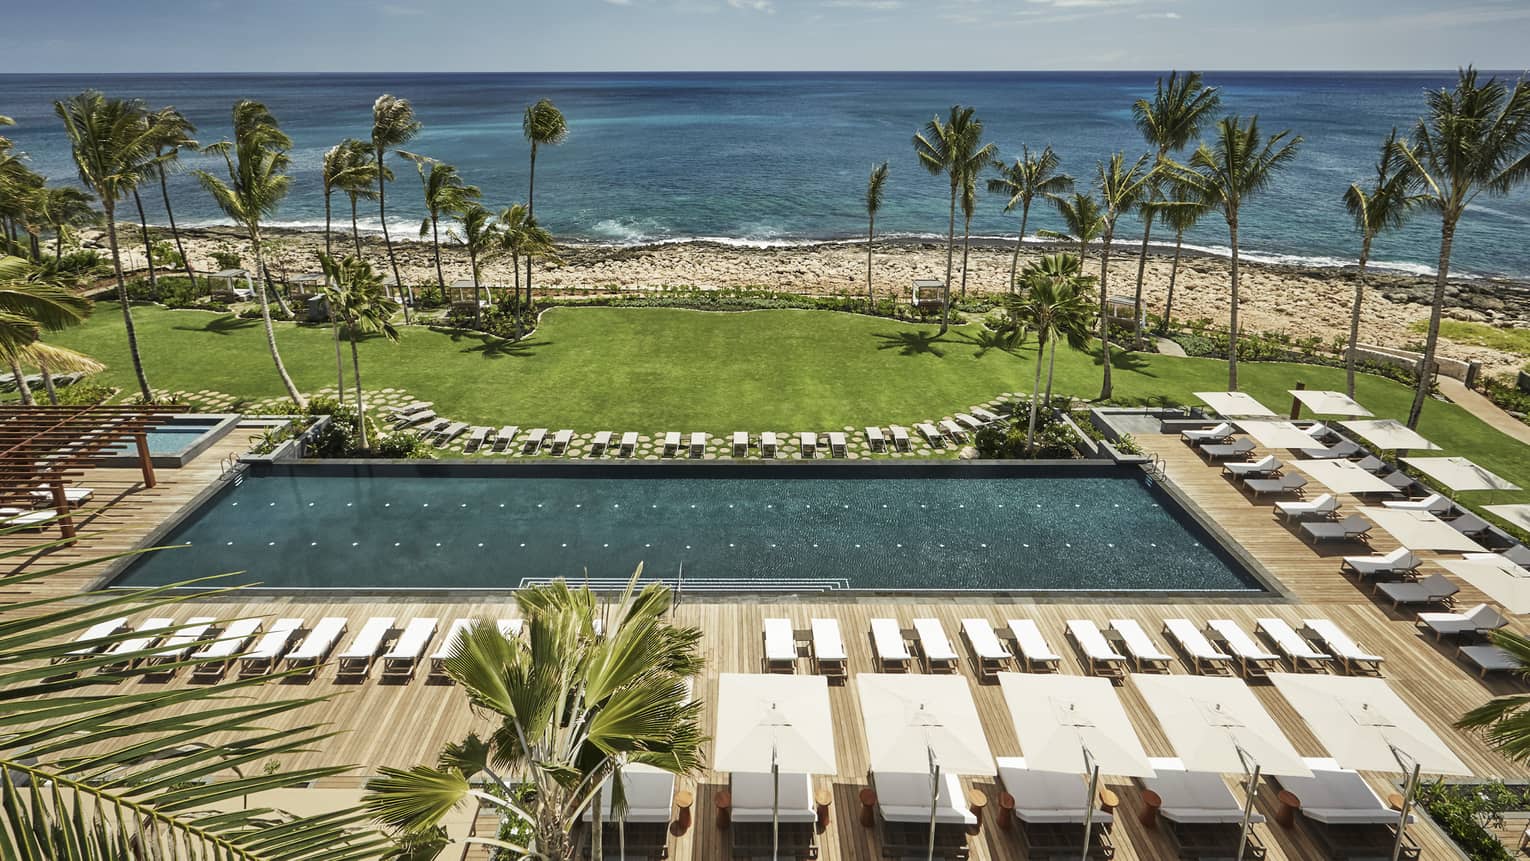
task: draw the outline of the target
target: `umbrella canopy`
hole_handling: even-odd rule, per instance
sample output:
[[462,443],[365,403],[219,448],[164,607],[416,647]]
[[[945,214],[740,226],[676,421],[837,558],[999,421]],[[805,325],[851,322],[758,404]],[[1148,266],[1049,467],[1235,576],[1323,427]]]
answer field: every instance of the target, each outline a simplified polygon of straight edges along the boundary
[[1080,676],[1001,673],[997,676],[1029,769],[1087,775],[1095,765],[1103,773],[1125,776],[1150,777],[1155,773],[1112,684],[1105,678]]
[[1133,680],[1159,722],[1187,770],[1238,774],[1256,765],[1264,772],[1288,776],[1307,776],[1311,772],[1276,723],[1241,679],[1205,676],[1134,674]]
[[1367,440],[1379,448],[1388,449],[1406,449],[1437,450],[1441,448],[1420,435],[1405,424],[1394,419],[1380,419],[1378,420],[1354,420],[1339,422],[1342,426]]
[[826,678],[822,676],[724,673],[720,675],[713,767],[722,772],[771,773],[773,763],[782,773],[837,774],[833,729]]
[[1312,435],[1288,421],[1261,421],[1241,420],[1237,422],[1238,427],[1252,437],[1262,446],[1273,449],[1292,449],[1315,448],[1319,445]]
[[1297,389],[1288,392],[1315,414],[1328,415],[1368,417],[1374,415],[1343,392]]
[[995,764],[966,680],[959,676],[861,673],[855,676],[872,770],[890,773],[926,773],[932,756],[942,771],[955,774],[996,775]]
[[1484,505],[1485,510],[1501,518],[1517,528],[1530,532],[1530,504]]
[[1372,473],[1347,460],[1311,460],[1295,462],[1293,465],[1336,493],[1362,494],[1367,493],[1396,493],[1397,489]]
[[1363,771],[1408,772],[1416,765],[1422,773],[1468,776],[1471,772],[1443,741],[1396,693],[1384,679],[1302,674],[1271,673],[1268,678],[1301,716],[1340,767]]
[[1195,392],[1194,395],[1209,406],[1213,411],[1224,417],[1278,417],[1277,413],[1266,407],[1251,396],[1242,392]]
[[1441,566],[1460,577],[1487,595],[1509,612],[1517,615],[1530,613],[1530,571],[1494,554],[1484,554],[1483,558],[1449,559],[1438,560]]
[[1404,462],[1455,491],[1492,490],[1517,491],[1520,487],[1463,457],[1422,457],[1418,458],[1402,458]]
[[1441,551],[1484,552],[1483,547],[1434,515],[1424,511],[1375,507],[1360,507],[1359,512],[1397,539],[1402,545],[1411,549],[1425,549]]

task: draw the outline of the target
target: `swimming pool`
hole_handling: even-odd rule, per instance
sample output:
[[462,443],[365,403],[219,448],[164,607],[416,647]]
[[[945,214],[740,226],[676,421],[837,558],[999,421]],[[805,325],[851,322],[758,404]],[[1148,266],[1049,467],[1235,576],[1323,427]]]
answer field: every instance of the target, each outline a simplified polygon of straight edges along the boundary
[[[150,429],[145,435],[153,466],[157,468],[179,468],[189,462],[233,429],[241,417],[230,414],[182,414],[168,417],[164,422]],[[139,464],[135,442],[127,441],[102,451],[99,458],[103,466],[124,467],[135,467]]]
[[993,464],[801,464],[795,465],[635,464],[535,464],[521,465],[330,463],[253,465],[242,479],[207,498],[153,543],[182,546],[136,558],[113,583],[119,586],[162,585],[208,574],[241,571],[236,580],[278,590],[330,589],[354,591],[508,589],[561,576],[617,585],[642,561],[648,578],[683,579],[685,591],[946,591],[1261,592],[1260,582],[1162,489],[1132,469],[1098,466],[1046,468]]

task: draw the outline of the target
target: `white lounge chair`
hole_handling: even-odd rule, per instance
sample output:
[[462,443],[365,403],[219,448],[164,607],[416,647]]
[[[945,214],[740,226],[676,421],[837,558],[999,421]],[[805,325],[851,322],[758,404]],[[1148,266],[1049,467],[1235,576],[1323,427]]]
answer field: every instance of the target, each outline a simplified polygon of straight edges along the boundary
[[1458,654],[1478,669],[1480,677],[1485,678],[1489,672],[1518,672],[1523,668],[1517,658],[1499,646],[1490,644],[1460,646]]
[[1328,664],[1333,660],[1332,656],[1316,648],[1283,619],[1275,618],[1257,618],[1255,624],[1256,632],[1262,634],[1283,654],[1293,670],[1300,672],[1327,672]]
[[1377,583],[1376,592],[1391,600],[1396,609],[1406,605],[1412,606],[1423,605],[1440,605],[1448,608],[1453,605],[1454,597],[1461,590],[1450,579],[1439,573],[1435,573],[1416,581]]
[[732,436],[732,452],[734,457],[747,457],[750,446],[750,438],[748,432],[742,431],[735,431]]
[[906,452],[910,450],[910,441],[908,429],[900,426],[893,425],[889,427],[889,432],[895,451]]
[[[996,757],[998,779],[1004,790],[1015,799],[1013,815],[1025,826],[1082,825],[1086,814],[1081,797],[1087,793],[1087,781],[1079,774],[1034,770],[1028,767],[1024,757]],[[1099,808],[1089,814],[1096,832],[1092,839],[1098,840],[1113,822],[1113,815]],[[1041,847],[1030,845],[1031,857],[1058,857],[1057,847]],[[1072,834],[1074,829],[1066,829],[1070,840],[1079,841],[1076,848],[1069,846],[1075,856],[1082,848],[1083,833]]]
[[1438,493],[1435,493],[1421,499],[1415,500],[1386,500],[1381,503],[1384,507],[1402,510],[1423,511],[1440,516],[1448,513],[1454,504],[1450,499]]
[[[382,673],[384,677],[410,679],[430,642],[434,637],[438,628],[438,620],[434,618],[413,618],[394,642],[391,649],[382,655],[383,666]],[[346,658],[342,655],[342,663]]]
[[1114,649],[1093,621],[1073,619],[1066,622],[1066,628],[1069,637],[1086,658],[1086,671],[1090,674],[1114,678],[1123,678],[1125,672],[1124,668],[1128,661],[1127,657]]
[[953,442],[959,442],[966,439],[967,433],[963,428],[951,419],[941,419],[938,424],[943,434]]
[[[889,822],[908,822],[928,824],[931,817],[931,776],[928,772],[910,773],[877,772],[871,775],[871,781],[876,794],[878,807],[883,819]],[[937,824],[973,825],[977,820],[967,807],[958,775],[943,771],[935,796],[934,817]]]
[[467,440],[464,443],[464,453],[478,452],[485,443],[492,428],[485,426],[472,426],[469,431]]
[[812,658],[815,673],[832,678],[847,679],[847,664],[848,658],[837,619],[832,618],[813,618],[810,623]]
[[169,665],[183,661],[193,648],[206,638],[216,619],[212,617],[194,617],[179,627],[161,643],[155,654],[145,659],[144,665],[150,667]]
[[503,426],[496,433],[493,446],[493,451],[498,452],[503,452],[507,450],[519,432],[519,426]]
[[303,620],[298,618],[280,618],[275,620],[252,649],[240,657],[240,675],[252,675],[270,672],[276,668],[287,651],[297,633],[301,630]]
[[1169,672],[1173,657],[1161,651],[1135,619],[1112,619],[1108,624],[1115,635],[1114,639],[1122,644],[1130,657],[1136,672]]
[[935,448],[943,448],[945,444],[944,438],[939,430],[933,425],[929,423],[918,423],[915,427],[918,432],[925,438],[929,445]]
[[[1179,758],[1149,758],[1155,776],[1140,779],[1143,788],[1156,794],[1160,802],[1157,814],[1168,824],[1180,858],[1207,858],[1236,857],[1242,835],[1243,803],[1236,798],[1220,774],[1201,771],[1187,771]],[[1244,857],[1261,858],[1267,854],[1250,828]],[[1261,823],[1265,818],[1255,811],[1250,818],[1251,823]]]
[[691,432],[689,439],[689,457],[696,459],[701,458],[705,453],[708,440],[708,435],[703,432]]
[[444,449],[458,436],[465,432],[469,426],[464,422],[455,422],[449,424],[435,434],[435,446],[439,449]]
[[733,823],[769,823],[773,821],[794,824],[817,823],[817,814],[814,802],[810,774],[780,772],[774,779],[770,773],[753,773],[735,772],[730,775],[730,818]]
[[1055,672],[1058,668],[1061,658],[1049,645],[1034,620],[1028,619],[1008,619],[1007,625],[1015,642],[1019,657],[1027,671]]
[[1477,635],[1485,635],[1508,624],[1507,620],[1487,603],[1480,603],[1461,612],[1423,612],[1418,614],[1416,622],[1434,633],[1438,641],[1446,636]]
[[635,447],[638,441],[638,433],[629,431],[623,433],[620,441],[618,454],[622,457],[629,457],[634,453]]
[[[64,487],[63,492],[66,503],[70,508],[77,508],[93,498],[94,490],[86,487]],[[32,491],[29,496],[41,503],[50,503],[54,500],[52,490],[45,489]]]
[[1281,495],[1290,493],[1301,494],[1308,483],[1307,479],[1303,476],[1292,473],[1288,473],[1276,478],[1269,478],[1265,479],[1255,478],[1244,479],[1243,483],[1246,490],[1252,494],[1256,499],[1264,494]]
[[245,618],[233,621],[217,634],[216,638],[191,656],[191,660],[199,662],[191,674],[194,679],[209,681],[221,678],[237,657],[246,650],[251,640],[260,633],[264,620],[257,618]]
[[1341,563],[1341,570],[1353,572],[1362,579],[1368,576],[1403,576],[1411,574],[1419,568],[1423,560],[1406,547],[1399,547],[1385,554],[1361,556],[1345,556]]
[[873,645],[876,654],[878,670],[882,672],[908,672],[912,658],[901,628],[896,620],[884,618],[872,618],[870,622]]
[[1316,460],[1334,460],[1348,458],[1362,452],[1361,446],[1349,440],[1342,440],[1332,446],[1324,448],[1312,448],[1302,449],[1301,452],[1306,458]]
[[1226,444],[1212,444],[1199,446],[1199,450],[1204,459],[1209,463],[1226,460],[1243,459],[1255,449],[1255,444],[1247,438],[1240,438],[1233,442]]
[[795,634],[790,620],[783,618],[765,618],[763,635],[764,654],[764,668],[766,672],[775,672],[794,673],[797,659]]
[[0,508],[0,527],[24,530],[39,531],[57,520],[62,515],[56,509],[50,508],[34,510],[27,510],[12,508]]
[[1330,493],[1324,493],[1310,500],[1275,502],[1274,507],[1278,518],[1293,521],[1311,518],[1332,518],[1340,508],[1340,503],[1336,496]]
[[[394,422],[394,430],[399,431],[430,422],[438,421],[436,414],[432,411],[426,410],[408,415],[402,416]],[[441,423],[441,427],[446,426]]]
[[174,627],[174,619],[154,616],[135,628],[133,637],[119,641],[108,648],[102,654],[119,659],[101,668],[102,673],[129,669],[147,656],[133,654],[145,651],[173,633]]
[[501,619],[497,621],[496,627],[500,634],[508,640],[515,640],[519,638],[524,628],[524,620],[519,618]]
[[119,617],[96,623],[76,637],[69,645],[76,646],[66,653],[52,659],[51,663],[56,664],[85,659],[102,651],[108,644],[99,642],[129,629],[127,617]]
[[830,432],[828,435],[831,457],[836,458],[844,458],[848,455],[847,441],[844,432]]
[[760,433],[760,450],[762,458],[773,459],[776,457],[778,449],[778,442],[776,434],[770,431]]
[[958,668],[959,656],[938,620],[933,618],[914,618],[913,625],[921,657],[927,672],[955,672]]
[[1225,463],[1222,468],[1223,473],[1231,476],[1236,480],[1245,480],[1249,478],[1267,478],[1279,472],[1284,464],[1272,454],[1265,456],[1258,461]]
[[977,673],[980,679],[994,678],[998,672],[1008,669],[1012,656],[1009,650],[999,639],[989,621],[981,618],[962,618],[961,623],[962,633],[974,658]]
[[1222,422],[1209,429],[1197,429],[1182,431],[1181,436],[1182,440],[1194,446],[1225,441],[1233,435],[1234,429],[1230,423]]
[[347,647],[337,655],[337,676],[342,677],[364,677],[370,670],[377,656],[382,650],[386,640],[393,630],[395,617],[374,617],[369,619]]
[[[668,824],[672,816],[675,785],[675,775],[656,767],[638,763],[630,763],[621,768],[626,809],[621,818],[628,824]],[[614,824],[617,820],[614,808],[612,787],[608,778],[600,793],[603,823]],[[587,808],[582,815],[583,822],[593,821],[593,809]],[[634,851],[629,847],[629,855]]]
[[1303,623],[1305,632],[1323,644],[1339,663],[1345,672],[1361,672],[1379,675],[1384,657],[1369,653],[1335,623],[1327,619],[1304,619]]
[[868,445],[871,451],[876,452],[882,452],[886,450],[886,445],[887,441],[880,427],[875,427],[869,426],[865,428],[865,433]]
[[612,432],[607,430],[596,432],[592,441],[591,448],[591,454],[598,457],[604,454],[610,446],[612,437]]
[[1185,618],[1164,619],[1164,633],[1177,644],[1183,653],[1189,658],[1192,672],[1218,675],[1230,673],[1232,669],[1233,657],[1217,649],[1196,624]]
[[324,617],[313,627],[293,650],[287,653],[284,659],[287,668],[292,670],[307,669],[306,675],[311,677],[334,650],[340,639],[347,632],[348,624],[344,617]]
[[554,434],[550,452],[554,455],[561,455],[566,451],[572,440],[573,431],[570,429],[561,429]]
[[1281,657],[1265,649],[1235,621],[1228,619],[1213,619],[1208,621],[1207,628],[1211,633],[1214,641],[1221,644],[1233,657],[1241,674],[1246,678],[1262,678],[1270,672],[1279,670]]
[[[1354,771],[1340,768],[1335,760],[1328,758],[1302,758],[1311,773],[1311,777],[1270,776],[1276,785],[1300,798],[1300,815],[1320,826],[1311,830],[1319,843],[1319,858],[1390,858],[1395,844],[1395,827],[1399,818],[1398,811],[1382,800],[1363,777]],[[1418,858],[1420,854],[1416,845],[1405,843],[1403,858]]]
[[672,431],[665,433],[663,440],[662,456],[667,457],[675,456],[678,452],[681,445],[681,436],[679,432]]
[[458,618],[452,622],[439,644],[437,649],[430,657],[430,667],[428,673],[428,678],[444,678],[444,661],[455,654],[462,637],[467,633],[474,623],[474,619],[464,618]]
[[1304,522],[1300,524],[1301,531],[1304,537],[1314,544],[1324,540],[1366,541],[1368,532],[1373,528],[1371,523],[1359,515],[1351,515],[1339,521]]
[[818,443],[816,432],[798,432],[798,444],[802,457],[806,459],[811,459],[816,455]]
[[535,428],[529,432],[522,446],[522,454],[532,454],[539,453],[545,442],[548,431],[546,428]]
[[984,423],[980,421],[971,415],[964,413],[957,413],[952,416],[956,423],[963,427],[974,431],[982,428]]

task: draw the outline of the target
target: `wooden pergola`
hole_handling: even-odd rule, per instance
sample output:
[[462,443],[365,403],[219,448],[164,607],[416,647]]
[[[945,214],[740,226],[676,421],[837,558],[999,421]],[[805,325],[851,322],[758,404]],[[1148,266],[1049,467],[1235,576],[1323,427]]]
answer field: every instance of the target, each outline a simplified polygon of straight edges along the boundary
[[156,482],[146,434],[168,416],[181,411],[175,407],[96,405],[66,406],[7,406],[0,406],[0,506],[31,507],[39,490],[50,494],[64,538],[73,538],[75,529],[65,491],[67,481],[99,466],[101,455],[130,442],[134,444],[146,487],[154,487]]

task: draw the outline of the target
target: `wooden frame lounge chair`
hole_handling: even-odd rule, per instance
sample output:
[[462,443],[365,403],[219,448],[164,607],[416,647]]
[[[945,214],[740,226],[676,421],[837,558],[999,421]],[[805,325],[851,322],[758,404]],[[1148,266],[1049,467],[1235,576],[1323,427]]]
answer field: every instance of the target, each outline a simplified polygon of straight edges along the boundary
[[920,656],[927,673],[955,673],[959,667],[959,655],[946,634],[940,622],[933,618],[915,618],[912,623]]
[[661,457],[672,457],[677,455],[682,443],[680,433],[675,431],[665,432],[663,440],[661,452]]
[[572,440],[573,431],[570,429],[562,429],[557,431],[553,438],[550,451],[554,455],[560,455],[566,452]]
[[433,421],[420,427],[417,432],[418,438],[428,441],[433,437],[453,424],[449,419],[440,418]]
[[732,455],[736,458],[747,457],[750,447],[750,438],[748,432],[744,431],[735,431],[732,436]]
[[1360,672],[1369,674],[1380,675],[1384,657],[1369,653],[1335,623],[1327,619],[1304,619],[1303,624],[1305,633],[1323,644],[1339,663],[1346,673]]
[[1463,645],[1458,648],[1458,655],[1477,669],[1480,678],[1485,678],[1489,672],[1517,672],[1523,667],[1513,655],[1499,646],[1491,644],[1479,644],[1477,645]]
[[[881,828],[879,838],[884,858],[925,858],[929,848],[932,809],[931,796],[931,775],[925,772],[913,773],[876,772],[867,775],[875,795]],[[967,829],[978,821],[969,808],[958,776],[948,772],[941,775],[934,799],[935,857],[944,861],[958,861],[969,857]]]
[[[1138,779],[1143,788],[1156,794],[1161,802],[1158,812],[1175,844],[1178,857],[1188,859],[1235,857],[1242,831],[1243,803],[1236,798],[1220,774],[1187,770],[1179,758],[1149,758],[1155,776]],[[1244,857],[1253,859],[1265,857],[1266,851],[1251,828]],[[1260,824],[1265,818],[1255,811],[1249,821]]]
[[1322,448],[1301,449],[1301,454],[1308,459],[1315,460],[1329,460],[1346,459],[1361,453],[1363,449],[1355,442],[1348,440],[1341,440],[1333,446]]
[[64,654],[53,658],[50,663],[59,664],[88,658],[101,652],[109,644],[96,641],[102,641],[129,630],[128,617],[119,617],[96,623],[76,637],[71,643],[75,648]]
[[998,637],[989,621],[981,618],[962,618],[961,623],[962,636],[966,641],[973,658],[979,680],[995,679],[997,673],[1008,670],[1013,656]]
[[391,408],[388,411],[389,416],[395,420],[402,417],[422,412],[428,409],[432,405],[428,402],[416,401],[404,406]]
[[1449,608],[1454,605],[1454,597],[1461,589],[1443,574],[1435,573],[1416,581],[1390,582],[1378,583],[1374,591],[1392,601],[1394,608],[1400,608],[1405,605],[1412,606],[1428,606],[1437,605]]
[[1130,657],[1136,672],[1169,672],[1173,660],[1172,656],[1160,650],[1136,620],[1132,619],[1111,619],[1108,626],[1115,636],[1110,638],[1122,644]]
[[1530,567],[1530,547],[1523,544],[1515,544],[1498,552],[1497,555],[1523,567]]
[[818,445],[818,438],[815,432],[804,431],[798,433],[798,444],[801,455],[804,459],[811,459],[816,456]]
[[967,438],[967,431],[951,419],[941,419],[937,424],[944,435],[954,443],[959,443]]
[[503,452],[508,450],[514,439],[519,432],[519,426],[503,426],[497,431],[494,440],[492,450],[496,452]]
[[548,431],[546,428],[536,428],[529,431],[522,446],[522,454],[534,454],[539,453],[545,442]]
[[1257,461],[1245,462],[1231,462],[1223,464],[1221,473],[1231,476],[1235,481],[1239,481],[1251,478],[1269,478],[1278,475],[1284,464],[1271,453]]
[[437,415],[433,411],[425,410],[425,411],[403,416],[393,422],[393,430],[400,431],[412,427],[437,420]]
[[872,618],[870,622],[870,632],[878,672],[908,672],[912,661],[912,656],[900,625],[895,619],[881,618]]
[[[217,620],[212,617],[194,617],[179,627],[168,637],[163,640],[155,654],[146,658],[143,662],[144,667],[158,667],[182,662],[190,652],[207,638]],[[166,672],[173,673],[175,668],[167,667]]]
[[1356,462],[1356,466],[1363,470],[1378,475],[1391,469],[1384,461],[1374,455],[1368,455]]
[[847,665],[848,657],[837,619],[831,618],[814,618],[810,620],[811,651],[812,662],[815,674],[821,675],[834,679],[845,680],[848,674]]
[[635,450],[635,447],[638,441],[638,433],[631,431],[627,431],[621,436],[618,452],[619,457],[631,457]]
[[1304,522],[1299,525],[1304,538],[1314,544],[1324,540],[1333,540],[1363,542],[1368,541],[1368,533],[1374,526],[1360,515],[1351,515],[1335,523],[1331,521]]
[[47,527],[61,516],[59,510],[52,508],[29,510],[7,507],[0,510],[0,527],[31,531],[40,531]]
[[128,669],[150,656],[135,654],[146,651],[162,640],[173,634],[175,627],[173,618],[155,617],[146,620],[140,625],[134,628],[134,636],[117,642],[101,653],[105,656],[123,656],[119,660],[101,667],[99,672],[112,672]]
[[1470,537],[1479,536],[1489,531],[1493,526],[1471,512],[1465,512],[1459,516],[1446,522],[1463,535]]
[[[626,808],[620,818],[615,814],[611,781],[608,777],[599,794],[600,801],[603,845],[614,851],[620,845],[625,849],[625,857],[634,861],[660,861],[668,856],[670,820],[673,814],[676,778],[674,774],[646,764],[628,764],[621,769]],[[581,829],[593,828],[594,812],[593,805],[584,810],[579,819]],[[588,852],[590,838],[586,835],[578,835],[576,839],[583,841]]]
[[1240,438],[1234,442],[1227,444],[1204,445],[1199,447],[1199,451],[1204,459],[1209,463],[1235,459],[1246,459],[1247,455],[1256,449],[1254,443],[1246,438]]
[[763,646],[763,663],[764,671],[770,673],[794,673],[798,656],[794,629],[790,620],[783,618],[765,618],[763,622],[762,642]]
[[1326,673],[1333,656],[1315,648],[1311,643],[1283,619],[1266,617],[1255,619],[1255,631],[1266,638],[1285,658],[1292,669],[1297,672],[1313,672]]
[[374,617],[367,620],[348,646],[336,656],[338,678],[364,678],[370,671],[379,653],[383,651],[384,646],[394,629],[395,617]]
[[1212,675],[1232,674],[1234,657],[1219,650],[1205,635],[1199,626],[1186,618],[1170,618],[1164,620],[1163,633],[1174,642],[1188,660],[1193,673]]
[[1385,554],[1361,556],[1345,556],[1341,562],[1341,571],[1353,572],[1359,580],[1368,577],[1394,576],[1399,577],[1412,575],[1422,565],[1422,559],[1405,547],[1399,547]]
[[1066,629],[1068,637],[1085,659],[1085,669],[1087,673],[1114,679],[1124,678],[1128,658],[1114,649],[1093,621],[1076,619],[1071,619],[1066,621]]
[[475,620],[467,618],[458,618],[451,623],[444,636],[439,643],[437,649],[429,658],[429,667],[427,679],[443,679],[448,678],[444,672],[444,662],[454,654],[458,643],[464,634],[471,629]]
[[691,459],[701,459],[705,453],[708,440],[708,435],[703,432],[692,432],[689,437],[688,454]]
[[1220,644],[1233,656],[1239,672],[1245,679],[1264,678],[1271,672],[1280,670],[1281,656],[1265,649],[1237,623],[1230,619],[1212,619],[1207,622],[1206,627],[1214,644]]
[[730,825],[733,858],[770,858],[774,848],[778,859],[816,859],[817,808],[814,801],[811,776],[804,773],[780,773],[773,779],[771,773],[730,773],[730,805],[727,809]]
[[929,423],[920,423],[915,426],[917,431],[925,438],[931,447],[936,448],[945,448],[945,443],[944,438],[940,431],[933,425]]
[[762,458],[773,459],[777,456],[778,448],[778,443],[776,433],[769,431],[765,431],[760,434],[760,450]]
[[1476,635],[1483,636],[1508,624],[1508,620],[1487,603],[1480,603],[1460,612],[1422,612],[1417,615],[1416,623],[1434,633],[1437,640],[1441,640],[1446,636]]
[[887,440],[880,427],[868,426],[864,430],[868,445],[871,451],[876,452],[886,452]]
[[[1079,775],[1029,769],[1024,757],[997,757],[995,761],[1000,785],[1015,801],[1013,814],[1020,827],[1027,858],[1078,858],[1083,856],[1084,834],[1081,827],[1085,816],[1079,790],[1085,786]],[[1114,816],[1100,808],[1096,798],[1096,808],[1090,815],[1089,858],[1107,859],[1115,855],[1109,838]]]
[[845,458],[848,454],[847,441],[844,432],[830,432],[828,435],[831,458]]
[[[434,618],[413,618],[399,635],[389,650],[382,655],[382,676],[388,678],[411,679],[426,649],[438,630],[438,620]],[[346,658],[342,654],[341,661]]]
[[464,443],[464,453],[471,453],[479,451],[485,443],[492,428],[485,426],[474,426],[469,429],[469,433],[468,437]]
[[241,676],[253,675],[270,672],[277,667],[286,653],[296,635],[302,628],[303,620],[299,618],[279,618],[273,622],[251,650],[240,656],[239,660]]
[[1431,491],[1410,475],[1398,470],[1382,476],[1382,480],[1393,487],[1399,492],[1410,498],[1427,496]]
[[[1391,858],[1396,838],[1395,826],[1400,814],[1381,799],[1365,780],[1356,771],[1340,768],[1335,760],[1326,758],[1304,758],[1303,763],[1313,772],[1311,777],[1269,777],[1282,790],[1290,792],[1301,800],[1300,812],[1303,819],[1310,823],[1322,857],[1335,859]],[[1420,850],[1410,836],[1404,843],[1401,858],[1419,858]]]
[[201,662],[193,669],[192,678],[199,681],[215,681],[223,676],[241,653],[245,652],[250,643],[262,630],[264,620],[257,618],[236,619],[220,631],[215,639],[191,655],[191,660]]
[[974,431],[981,429],[985,424],[973,416],[965,413],[955,413],[953,418],[959,425],[969,430]]
[[911,449],[908,429],[900,426],[893,425],[889,427],[889,433],[893,447],[896,451],[907,452]]
[[1244,489],[1257,499],[1264,494],[1278,495],[1291,494],[1301,496],[1308,482],[1304,476],[1291,473],[1286,473],[1277,478],[1248,478],[1243,481]]
[[596,433],[593,438],[591,445],[591,455],[598,457],[603,456],[610,447],[612,436],[612,432],[608,430],[604,430]]
[[1234,429],[1232,425],[1226,422],[1222,422],[1208,429],[1198,429],[1186,430],[1181,433],[1181,440],[1193,446],[1208,444],[1220,443],[1232,437],[1234,433]]
[[322,663],[326,661],[348,629],[348,620],[343,617],[323,617],[313,628],[309,630],[301,641],[289,652],[283,658],[287,668],[292,670],[307,669],[306,675],[311,678]]
[[1001,416],[986,409],[981,407],[972,407],[969,412],[985,423],[993,423],[1001,421]]
[[1309,500],[1289,501],[1282,501],[1274,503],[1274,510],[1278,519],[1293,521],[1322,518],[1331,519],[1335,517],[1341,506],[1337,497],[1331,493],[1324,493]]
[[1056,672],[1062,658],[1049,645],[1034,620],[1028,619],[1008,619],[1007,625],[1014,640],[1019,660],[1027,671]]

